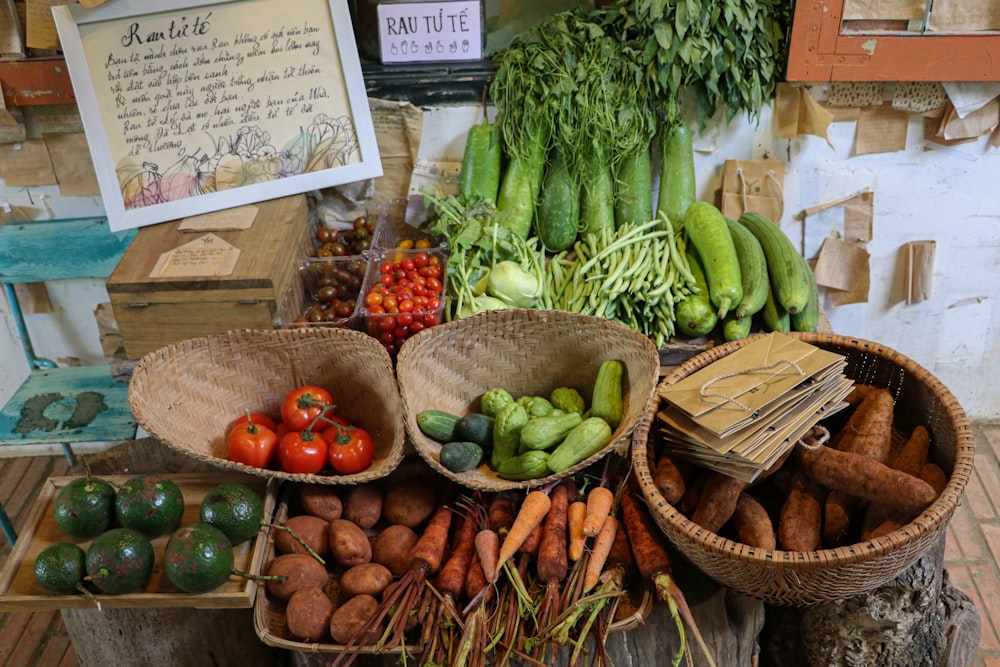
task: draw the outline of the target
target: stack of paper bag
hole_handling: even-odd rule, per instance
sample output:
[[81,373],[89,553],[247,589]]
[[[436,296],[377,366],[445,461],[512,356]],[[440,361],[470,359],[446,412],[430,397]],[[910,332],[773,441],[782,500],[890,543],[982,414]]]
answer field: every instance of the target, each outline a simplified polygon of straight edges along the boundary
[[673,455],[749,482],[776,463],[818,421],[846,406],[843,400],[854,384],[843,372],[846,362],[844,357],[785,334],[770,333],[709,364],[676,383],[659,389],[661,408],[657,415],[660,432]]

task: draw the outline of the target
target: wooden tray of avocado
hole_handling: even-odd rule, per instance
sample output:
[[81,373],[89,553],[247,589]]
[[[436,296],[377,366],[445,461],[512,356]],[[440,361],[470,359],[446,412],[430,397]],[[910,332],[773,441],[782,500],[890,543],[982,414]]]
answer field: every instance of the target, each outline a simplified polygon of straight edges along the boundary
[[[51,477],[44,483],[13,548],[0,573],[0,611],[34,611],[56,609],[82,609],[95,608],[95,602],[82,594],[57,596],[47,593],[36,583],[33,566],[35,558],[43,549],[56,542],[74,541],[58,529],[53,518],[53,505],[58,491],[77,477]],[[172,585],[163,572],[163,554],[169,534],[151,540],[156,560],[148,585],[140,592],[122,595],[96,594],[101,608],[159,608],[178,607],[223,609],[252,607],[258,583],[234,575],[219,588],[207,593],[195,595],[182,592]],[[183,491],[185,503],[182,525],[198,523],[201,500],[216,485],[229,482],[244,484],[259,493],[265,504],[265,520],[274,513],[277,485],[263,478],[230,473],[163,473]],[[255,539],[234,547],[234,569],[244,572],[259,572],[267,537],[262,530]],[[135,476],[99,475],[103,479],[122,485]],[[85,551],[90,544],[88,540],[77,542]]]

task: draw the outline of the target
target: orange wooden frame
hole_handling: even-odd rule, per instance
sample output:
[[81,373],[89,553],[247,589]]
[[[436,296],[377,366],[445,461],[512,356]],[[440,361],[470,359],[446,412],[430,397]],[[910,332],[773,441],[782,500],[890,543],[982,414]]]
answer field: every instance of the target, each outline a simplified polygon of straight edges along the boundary
[[916,33],[912,34],[845,31],[842,19],[845,0],[800,0],[795,7],[786,77],[791,82],[854,81],[1000,81],[1000,32],[954,33]]

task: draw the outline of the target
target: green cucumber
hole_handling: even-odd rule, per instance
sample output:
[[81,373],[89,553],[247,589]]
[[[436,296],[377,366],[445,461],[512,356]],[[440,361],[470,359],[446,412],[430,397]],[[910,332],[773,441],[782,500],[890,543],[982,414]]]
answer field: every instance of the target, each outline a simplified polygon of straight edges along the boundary
[[624,156],[619,165],[615,180],[616,193],[614,207],[616,227],[629,223],[639,224],[653,220],[651,161],[649,147],[647,146],[635,154]]
[[625,365],[622,361],[615,359],[610,359],[602,362],[595,380],[589,416],[602,418],[612,429],[617,428],[622,418],[623,408],[623,386]]
[[704,271],[711,302],[717,307],[717,317],[722,318],[741,303],[743,296],[742,280],[739,261],[735,245],[724,216],[714,205],[706,202],[696,202],[688,207],[684,220],[685,231],[701,262],[701,266]]
[[787,333],[791,330],[790,317],[789,313],[775,301],[773,294],[773,290],[769,284],[768,289],[767,297],[764,308],[759,312],[765,331]]
[[458,473],[470,470],[478,466],[482,461],[484,453],[482,448],[478,443],[463,441],[453,441],[442,445],[439,455],[441,464],[450,471]]
[[423,434],[432,439],[441,442],[449,442],[456,439],[457,427],[462,418],[446,411],[432,409],[427,409],[418,413],[416,420],[419,428]]
[[585,168],[585,175],[581,183],[580,222],[583,234],[598,234],[605,228],[613,230],[615,226],[613,199],[614,192],[612,174],[609,166],[601,162],[589,159]]
[[496,204],[500,181],[502,151],[499,125],[487,122],[484,117],[483,122],[470,128],[468,133],[459,175],[459,193],[468,196],[480,196],[492,205]]
[[820,316],[820,305],[819,301],[820,297],[817,283],[814,274],[803,257],[802,261],[805,266],[806,274],[810,289],[810,296],[806,306],[796,313],[790,315],[790,325],[792,330],[798,332],[814,332],[818,329]]

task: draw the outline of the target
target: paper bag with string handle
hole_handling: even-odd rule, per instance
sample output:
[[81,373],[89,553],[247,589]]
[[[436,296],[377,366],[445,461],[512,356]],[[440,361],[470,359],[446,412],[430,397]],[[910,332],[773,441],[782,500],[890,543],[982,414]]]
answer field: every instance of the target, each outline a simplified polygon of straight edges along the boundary
[[724,163],[720,209],[725,216],[734,219],[747,212],[756,212],[775,222],[780,222],[784,211],[783,185],[785,172],[785,163],[775,160],[743,160],[729,159]]

